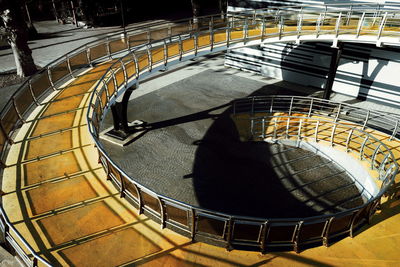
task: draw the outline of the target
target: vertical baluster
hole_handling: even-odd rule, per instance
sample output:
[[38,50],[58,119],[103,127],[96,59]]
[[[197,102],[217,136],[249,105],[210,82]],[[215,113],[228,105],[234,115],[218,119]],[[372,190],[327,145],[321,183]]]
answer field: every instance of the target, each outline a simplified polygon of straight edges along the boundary
[[357,29],[356,37],[358,38],[360,34],[363,24],[365,17],[365,13],[364,11],[359,21]]

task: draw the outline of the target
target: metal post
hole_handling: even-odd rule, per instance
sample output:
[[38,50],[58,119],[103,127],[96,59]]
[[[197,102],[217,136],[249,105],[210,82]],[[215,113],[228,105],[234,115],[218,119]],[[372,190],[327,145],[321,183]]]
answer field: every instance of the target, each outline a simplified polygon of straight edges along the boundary
[[335,37],[337,38],[339,34],[341,19],[342,15],[342,11],[341,13],[340,11],[339,16],[336,22],[335,31]]
[[381,144],[379,144],[374,151],[371,159],[371,169],[374,169],[375,161],[376,156],[378,153],[378,152],[380,149]]
[[346,152],[348,152],[349,148],[349,144],[351,140],[351,137],[353,133],[354,129],[351,129],[348,135],[346,142]]
[[301,34],[302,27],[303,15],[304,14],[300,13],[298,14],[297,23],[297,39],[299,39]]
[[317,20],[316,27],[316,38],[320,37],[319,36],[319,33],[321,28],[322,14],[320,14]]
[[111,107],[114,128],[113,130],[108,132],[107,135],[111,136],[118,139],[123,140],[128,136],[129,136],[131,132],[129,128],[128,121],[128,113],[127,115],[128,108],[128,104],[129,98],[136,86],[132,86],[126,90],[124,94],[121,102],[115,102]]
[[315,134],[314,138],[315,142],[318,142],[318,130],[320,121],[318,119],[317,121],[315,130]]
[[364,18],[365,20],[365,13],[364,11],[359,21],[357,31],[356,37],[358,38],[360,34],[363,24]]
[[337,126],[337,124],[334,124],[333,129],[332,127],[331,138],[330,145],[333,146],[335,133]]
[[399,121],[397,119],[395,126],[395,127],[392,134],[389,139],[389,141],[392,141],[395,136],[396,136],[399,125]]
[[310,106],[308,114],[308,117],[310,117],[312,112],[314,99],[312,98],[310,102]]
[[367,113],[366,118],[363,125],[362,130],[364,130],[366,126],[370,116],[370,110],[368,110]]
[[388,13],[386,12],[385,11],[384,17],[382,19],[378,32],[377,39],[379,40],[381,36],[382,32],[386,22]]
[[364,152],[364,149],[369,138],[369,136],[366,136],[366,137],[363,142],[360,149],[360,160],[363,160],[364,158],[364,154],[363,156]]
[[324,86],[324,90],[323,99],[330,99],[331,91],[332,93],[332,88],[336,74],[338,66],[343,49],[343,43],[339,43],[337,48],[332,48],[332,55],[330,64],[330,68],[328,74],[328,76],[326,82]]

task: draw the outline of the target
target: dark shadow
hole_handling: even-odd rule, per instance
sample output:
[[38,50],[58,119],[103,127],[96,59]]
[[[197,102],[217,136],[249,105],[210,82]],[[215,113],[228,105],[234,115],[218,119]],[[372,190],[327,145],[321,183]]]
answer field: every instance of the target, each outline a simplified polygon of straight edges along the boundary
[[369,61],[363,61],[363,65],[362,78],[360,82],[360,89],[358,94],[357,99],[364,101],[366,100],[372,85],[373,84],[375,79],[384,66],[388,65],[388,60],[382,59],[378,59],[378,64],[373,70],[371,74],[372,75],[368,75],[368,71]]
[[241,140],[237,127],[231,117],[231,110],[227,110],[218,117],[208,130],[204,138],[194,143],[198,146],[193,166],[193,186],[196,194],[196,198],[201,207],[220,212],[230,214],[263,218],[301,218],[335,213],[347,208],[358,206],[363,204],[358,191],[348,177],[341,172],[333,163],[310,152],[297,148],[271,144],[264,142],[253,142]]
[[[328,43],[309,42],[303,43],[297,46],[291,43],[286,43],[282,51],[280,59],[267,59],[269,63],[282,71],[282,79],[286,81],[297,83],[322,89],[326,82],[328,76],[331,57],[333,50]],[[373,84],[374,86],[374,91],[387,93],[388,89],[396,95],[398,94],[398,88],[391,84],[380,81],[375,81],[382,69],[389,64],[389,60],[381,58],[376,47],[368,44],[358,44],[357,48],[352,44],[344,43],[343,50],[339,63],[339,67],[345,64],[362,64],[362,73],[357,73],[357,67],[354,72],[340,71],[335,74],[335,79],[342,84],[353,86],[359,86],[358,93],[355,99],[345,101],[345,103],[352,104],[367,100],[371,90]],[[371,59],[376,59],[378,63],[371,72]],[[393,52],[398,53],[398,50],[390,48],[380,48]],[[265,48],[267,51],[273,48]],[[379,101],[379,99],[374,99],[374,101]]]

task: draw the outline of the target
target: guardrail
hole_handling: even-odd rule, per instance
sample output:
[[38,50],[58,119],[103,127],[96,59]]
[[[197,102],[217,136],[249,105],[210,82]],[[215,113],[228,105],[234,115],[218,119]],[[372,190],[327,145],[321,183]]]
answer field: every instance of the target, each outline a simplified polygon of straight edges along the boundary
[[[149,23],[144,26],[127,27],[125,32],[121,30],[111,34],[105,34],[101,39],[87,43],[53,61],[37,73],[24,82],[12,96],[0,112],[0,170],[7,168],[6,159],[10,146],[14,144],[16,134],[21,125],[26,122],[29,116],[34,109],[45,104],[43,101],[49,93],[59,90],[59,86],[70,79],[74,78],[81,70],[97,63],[118,58],[121,54],[138,45],[148,43],[155,39],[165,38],[181,32],[186,32],[191,30],[192,24],[192,19],[185,19],[176,21],[170,23],[166,22]],[[38,263],[42,263],[47,266],[52,266],[49,262],[38,255],[13,226],[9,220],[2,206],[0,206],[0,226],[6,243],[27,266],[37,266]],[[211,15],[197,18],[202,23],[207,23],[215,17],[220,17],[220,15]]]
[[359,125],[362,125],[362,129],[368,128],[375,129],[390,135],[390,141],[394,138],[400,139],[400,116],[398,115],[381,111],[363,109],[344,103],[338,103],[323,99],[298,96],[257,96],[244,98],[235,100],[233,104],[233,114],[248,113],[263,113],[288,112],[289,115],[294,114],[302,114],[310,116],[322,116],[333,119],[336,122],[352,122]]
[[[130,86],[151,72],[189,58],[239,45],[249,45],[252,41],[261,42],[269,40],[282,41],[285,36],[294,37],[300,40],[303,35],[314,35],[315,39],[325,34],[337,37],[350,34],[356,37],[373,36],[378,41],[385,37],[398,37],[400,21],[396,10],[383,8],[379,5],[360,13],[351,6],[343,4],[332,8],[328,6],[311,11],[306,8],[286,7],[286,11],[277,7],[274,12],[264,11],[252,14],[236,13],[224,18],[219,15],[200,17],[195,19],[177,21],[171,24],[159,23],[147,25],[146,29],[128,28],[126,34],[121,37],[122,31],[82,46],[52,62],[32,78],[27,80],[11,98],[0,113],[0,165],[3,169],[7,167],[5,159],[9,148],[13,143],[17,130],[27,119],[32,110],[40,105],[45,96],[56,90],[61,83],[75,76],[81,69],[97,62],[118,58],[118,62],[112,66],[101,80],[102,86],[96,88],[92,96],[88,116],[90,132],[94,138],[100,152],[107,161],[105,165],[111,168],[118,168],[104,153],[97,139],[100,123],[109,106]],[[21,251],[21,257],[32,259],[28,265],[36,265],[38,260],[48,265],[49,263],[36,254],[19,234],[15,234],[20,242],[8,242],[17,251]],[[1,206],[1,217],[5,225],[15,233],[18,233],[9,222]],[[169,214],[173,214],[173,206],[186,207],[189,214],[191,207],[170,200]],[[139,199],[139,208],[150,204],[143,193]],[[27,256],[18,243],[27,247],[31,257]],[[207,226],[200,223],[192,233]],[[194,218],[203,218],[201,214],[192,213]],[[130,51],[128,55],[120,58],[123,51]],[[233,227],[231,223],[224,224],[224,229]],[[269,227],[263,224],[263,232]],[[226,240],[231,237],[223,236]],[[398,40],[391,42],[397,44]],[[395,125],[397,130],[398,120]]]
[[[362,137],[361,145],[357,151],[364,159],[369,160],[372,168],[379,168],[379,179],[383,180],[381,191],[364,205],[350,210],[332,215],[307,218],[277,219],[255,218],[229,215],[195,207],[161,195],[138,183],[130,177],[109,158],[98,138],[102,121],[111,106],[130,86],[137,85],[139,80],[155,71],[194,57],[229,48],[268,41],[279,42],[286,36],[299,39],[304,33],[316,39],[324,34],[333,40],[350,33],[354,39],[364,35],[372,37],[374,42],[384,36],[397,36],[398,32],[393,30],[392,24],[386,24],[389,17],[400,15],[397,11],[390,10],[356,13],[344,16],[343,9],[307,13],[301,8],[299,12],[261,13],[233,15],[227,18],[212,18],[206,27],[200,23],[194,23],[192,31],[142,45],[133,50],[113,64],[103,77],[91,96],[89,109],[87,114],[88,126],[100,155],[100,161],[107,173],[107,177],[115,183],[122,196],[126,196],[138,210],[160,223],[163,228],[168,227],[195,240],[216,244],[230,249],[237,246],[253,246],[264,252],[270,248],[284,246],[298,251],[300,246],[311,243],[322,243],[327,246],[331,238],[346,234],[352,235],[356,227],[369,220],[380,200],[397,173],[397,164],[390,150],[384,145],[362,130],[368,127],[381,131],[391,131],[393,139],[398,137],[399,117],[381,112],[353,108],[337,103],[309,98],[299,98],[291,97],[281,103],[281,109],[286,108],[290,118],[294,112],[302,112],[310,120],[315,119],[317,129],[323,120],[311,116],[325,115],[333,119],[330,123],[334,129],[329,136],[329,143],[340,145],[335,137],[336,129],[346,127],[337,121],[347,122],[349,118],[356,127],[350,128],[345,141],[347,149],[357,144],[356,139]],[[277,105],[268,106],[265,102],[252,102],[253,107],[248,112],[257,113],[259,104],[264,105],[260,112],[266,112],[265,108],[275,110]],[[297,138],[303,138],[303,132],[298,130]],[[317,140],[324,140],[315,129]],[[235,101],[234,106],[237,113],[239,103]],[[252,119],[253,128],[258,120]],[[372,146],[372,155],[368,154]],[[305,15],[310,15],[305,21]],[[374,147],[374,142],[380,143]]]

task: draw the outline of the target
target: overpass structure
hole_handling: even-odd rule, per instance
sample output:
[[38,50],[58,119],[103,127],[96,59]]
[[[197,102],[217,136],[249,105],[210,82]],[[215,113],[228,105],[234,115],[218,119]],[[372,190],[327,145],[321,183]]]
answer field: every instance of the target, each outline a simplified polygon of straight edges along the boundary
[[[254,254],[234,250],[230,252],[192,241],[201,241],[230,249],[242,248],[260,251],[266,253],[277,248],[294,249],[297,253],[309,245],[327,245],[346,235],[353,236],[355,231],[361,228],[366,243],[379,237],[383,247],[377,248],[369,244],[365,245],[366,254],[352,254],[351,247],[355,243],[347,239],[330,248],[332,256],[318,260],[327,251],[320,248],[309,249],[301,254],[310,253],[306,260],[292,254],[279,262],[288,264],[297,259],[303,263],[322,264],[349,255],[349,262],[360,260],[367,254],[368,260],[385,264],[397,261],[395,249],[400,241],[396,235],[397,218],[380,222],[377,226],[365,228],[365,224],[380,218],[375,213],[380,206],[393,205],[393,188],[398,169],[400,118],[395,115],[373,110],[366,110],[327,100],[303,97],[255,97],[237,100],[232,103],[235,118],[243,123],[246,137],[251,140],[262,141],[283,139],[327,144],[355,156],[370,169],[376,191],[361,181],[356,181],[366,193],[366,204],[339,213],[309,218],[253,218],[220,213],[192,206],[156,193],[129,177],[105,152],[99,139],[101,125],[106,113],[113,110],[115,136],[123,140],[137,129],[128,124],[126,111],[130,94],[143,78],[186,60],[224,50],[263,43],[321,41],[331,42],[337,49],[336,57],[340,57],[340,43],[345,42],[371,43],[381,46],[399,46],[399,29],[400,13],[396,6],[386,7],[371,5],[334,5],[329,6],[302,6],[257,10],[251,13],[234,13],[226,17],[210,16],[164,24],[151,25],[147,28],[134,30],[123,35],[118,33],[75,50],[54,62],[26,82],[10,100],[1,113],[0,132],[2,183],[1,227],[4,234],[4,241],[26,265],[120,265],[128,263],[155,263],[159,260],[179,265],[183,260],[206,265],[220,263],[236,265],[260,262]],[[329,79],[333,79],[338,60],[332,60]],[[169,231],[156,229],[157,224],[164,228],[169,228],[189,238],[180,237]],[[112,180],[118,192],[106,186],[104,179]],[[130,203],[135,206],[139,215],[131,211]],[[324,92],[329,96],[329,82]],[[147,217],[155,221],[148,222]]]

